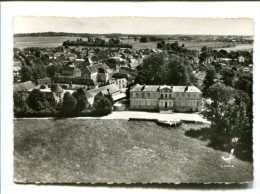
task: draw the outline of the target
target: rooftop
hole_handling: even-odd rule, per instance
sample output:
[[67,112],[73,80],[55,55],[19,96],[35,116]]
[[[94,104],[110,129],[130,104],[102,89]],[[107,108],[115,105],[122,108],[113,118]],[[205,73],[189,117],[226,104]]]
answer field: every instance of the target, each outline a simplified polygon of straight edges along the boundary
[[14,90],[13,88],[14,92],[16,92],[26,91],[36,88],[36,85],[31,81],[26,81],[28,82],[21,83],[14,85]]
[[100,92],[104,93],[102,94],[107,94],[108,92],[107,90],[109,89],[109,91],[112,95],[114,93],[120,91],[118,87],[114,84],[111,85],[109,85],[98,88],[97,89],[87,90],[84,92],[91,94],[89,95],[95,96]]
[[[165,85],[161,86],[157,85],[142,85],[136,84],[136,85],[132,87],[131,91],[146,91],[155,92],[165,88],[171,89],[173,93],[174,92],[201,92],[197,87],[193,86],[169,86]],[[185,91],[185,88],[187,88],[187,91]]]

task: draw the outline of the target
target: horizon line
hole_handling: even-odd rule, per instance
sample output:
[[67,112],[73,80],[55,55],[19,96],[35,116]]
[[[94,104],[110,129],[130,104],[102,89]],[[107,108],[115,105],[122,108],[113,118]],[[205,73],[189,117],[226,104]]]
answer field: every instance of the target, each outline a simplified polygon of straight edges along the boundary
[[200,36],[248,36],[252,37],[255,35],[248,35],[250,34],[245,35],[229,34],[151,34],[137,33],[139,34],[131,33],[122,33],[118,32],[108,33],[99,33],[81,32],[72,32],[58,31],[60,32],[52,31],[44,31],[40,32],[28,32],[14,33],[13,35],[30,34],[48,33],[60,33],[77,34],[82,34],[99,35],[110,35],[114,34],[123,35],[158,35],[165,36],[174,35],[178,35],[195,36],[193,35]]

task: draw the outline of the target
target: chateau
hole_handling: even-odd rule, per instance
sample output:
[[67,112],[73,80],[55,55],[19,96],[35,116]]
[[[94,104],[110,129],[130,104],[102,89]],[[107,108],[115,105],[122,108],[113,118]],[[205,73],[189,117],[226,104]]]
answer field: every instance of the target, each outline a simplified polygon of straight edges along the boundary
[[165,86],[151,85],[141,85],[137,84],[131,88],[130,93],[130,109],[150,110],[167,111],[174,112],[172,111],[181,112],[196,112],[201,111],[202,99],[202,93],[197,87],[193,86],[169,86],[163,85]]

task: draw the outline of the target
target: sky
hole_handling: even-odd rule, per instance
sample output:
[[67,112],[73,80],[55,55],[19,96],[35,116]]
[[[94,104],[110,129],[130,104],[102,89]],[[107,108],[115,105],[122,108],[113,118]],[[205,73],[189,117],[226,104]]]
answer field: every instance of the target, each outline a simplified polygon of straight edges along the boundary
[[28,17],[20,16],[14,18],[14,34],[21,33],[44,32],[60,32],[83,33],[103,34],[110,33],[135,34],[184,34],[216,35],[253,35],[253,19],[244,19],[240,18],[236,19],[226,19],[196,18],[198,19],[190,18],[168,18],[136,17],[105,17],[95,18],[49,17]]

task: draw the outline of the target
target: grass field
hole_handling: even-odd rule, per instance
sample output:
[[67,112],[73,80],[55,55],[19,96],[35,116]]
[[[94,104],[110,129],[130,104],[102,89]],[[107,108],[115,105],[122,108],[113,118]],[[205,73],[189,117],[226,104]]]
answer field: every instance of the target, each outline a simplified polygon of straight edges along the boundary
[[79,182],[83,183],[96,182],[103,183],[107,182],[112,183],[124,183],[179,182],[186,183],[197,182],[243,182],[252,181],[253,164],[241,161],[236,158],[232,160],[233,168],[220,167],[225,164],[221,157],[223,156],[228,157],[228,153],[214,150],[211,148],[206,147],[207,142],[188,137],[184,135],[185,130],[193,128],[199,129],[207,124],[183,124],[177,128],[169,128],[160,126],[153,122],[147,122],[119,120],[77,120],[68,118],[55,120],[49,119],[38,120],[32,119],[14,119],[14,176],[16,182],[55,182],[64,183]]
[[[200,50],[202,46],[213,47],[220,48],[225,47],[229,45],[232,45],[232,43],[222,42],[199,42],[195,41],[191,42],[185,41],[179,41],[179,45],[180,45],[184,44],[187,49],[191,49]],[[159,42],[150,42],[146,43],[134,42],[128,42],[133,45],[133,49],[144,49],[149,48],[149,49],[153,48],[157,48],[157,43]],[[166,41],[166,43],[171,43],[176,41]]]

